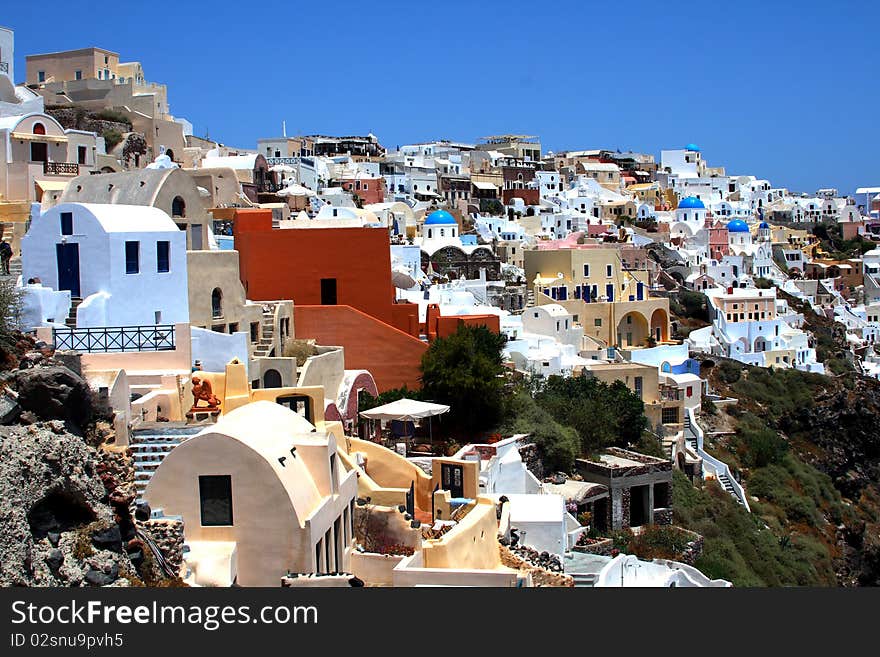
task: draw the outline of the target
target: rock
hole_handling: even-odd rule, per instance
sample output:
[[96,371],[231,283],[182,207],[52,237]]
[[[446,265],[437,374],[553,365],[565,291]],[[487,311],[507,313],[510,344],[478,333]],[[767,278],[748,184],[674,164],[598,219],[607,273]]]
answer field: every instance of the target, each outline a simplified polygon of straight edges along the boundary
[[53,571],[57,571],[64,562],[64,557],[62,552],[58,548],[54,548],[50,550],[45,559],[46,562]]
[[0,397],[0,424],[7,425],[16,422],[21,414],[21,408],[17,401],[11,395],[3,394]]
[[60,539],[60,533],[51,531],[47,533],[47,537],[50,543],[53,547],[57,547],[59,543]]
[[34,424],[34,423],[38,422],[37,416],[33,413],[29,411],[22,411],[18,419],[18,423],[25,426]]
[[96,397],[84,379],[65,367],[58,366],[32,368],[18,371],[15,375],[14,382],[19,395],[18,403],[24,411],[30,411],[39,418],[45,420],[63,420],[72,432],[82,435],[83,430],[99,415],[106,414],[109,409],[99,408]]
[[122,552],[122,538],[119,526],[115,524],[108,528],[96,530],[92,535],[91,539],[92,543],[96,548],[110,550],[116,552]]
[[149,520],[151,515],[151,508],[149,504],[145,501],[137,502],[135,513],[135,519],[142,522],[145,522]]
[[113,562],[108,562],[99,570],[91,568],[85,572],[85,580],[90,584],[97,586],[106,586],[113,583],[118,577],[118,566]]

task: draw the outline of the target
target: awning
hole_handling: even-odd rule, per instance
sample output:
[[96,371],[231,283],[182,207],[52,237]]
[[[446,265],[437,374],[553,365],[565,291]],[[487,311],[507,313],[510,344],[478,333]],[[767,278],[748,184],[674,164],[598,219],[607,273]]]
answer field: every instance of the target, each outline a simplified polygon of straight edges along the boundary
[[369,419],[386,421],[391,420],[410,421],[421,419],[446,413],[450,410],[450,406],[423,402],[404,398],[360,413],[360,416]]
[[419,196],[424,196],[439,197],[439,195],[433,192],[427,191],[414,191],[413,194]]
[[498,191],[498,186],[492,183],[477,181],[472,181],[472,184],[475,188],[483,190],[491,190]]
[[10,136],[13,139],[28,141],[37,141],[41,142],[43,141],[63,143],[68,141],[67,136],[60,136],[44,135],[29,133],[12,132]]
[[44,180],[34,179],[36,184],[43,192],[52,191],[64,191],[69,181],[51,180]]

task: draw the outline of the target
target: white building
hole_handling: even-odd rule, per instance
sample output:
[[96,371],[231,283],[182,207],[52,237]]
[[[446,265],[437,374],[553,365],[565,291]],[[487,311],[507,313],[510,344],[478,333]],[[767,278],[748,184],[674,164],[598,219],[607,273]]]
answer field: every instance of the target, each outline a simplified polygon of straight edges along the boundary
[[728,357],[753,366],[786,368],[793,367],[800,370],[824,373],[824,365],[816,361],[816,352],[807,333],[797,327],[803,320],[802,316],[790,311],[785,301],[777,299],[775,288],[766,289],[746,288],[710,288],[704,292],[710,301],[712,320],[711,326],[691,332],[687,339],[688,344],[694,350]]
[[[71,297],[83,299],[76,312],[77,328],[165,325],[189,322],[186,247],[186,236],[165,212],[154,207],[139,206],[63,203],[35,218],[27,234],[22,240],[22,281],[39,278],[42,285],[57,291],[68,291]],[[63,318],[48,316],[49,311],[57,315],[57,307],[52,307],[41,313],[43,322],[63,322]]]
[[354,535],[352,528],[358,475],[354,469],[347,469],[337,453],[337,441],[332,433],[319,432],[302,416],[282,405],[262,400],[237,408],[177,447],[160,463],[144,494],[153,507],[184,518],[186,544],[191,548],[186,557],[195,585],[279,586],[281,578],[289,573],[325,573],[349,571]]

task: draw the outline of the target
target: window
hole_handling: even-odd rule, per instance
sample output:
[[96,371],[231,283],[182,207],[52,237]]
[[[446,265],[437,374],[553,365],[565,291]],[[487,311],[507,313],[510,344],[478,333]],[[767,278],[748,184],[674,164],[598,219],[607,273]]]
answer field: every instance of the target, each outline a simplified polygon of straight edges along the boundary
[[77,160],[78,164],[86,164],[87,148],[84,146],[77,146]]
[[46,71],[38,71],[38,82],[45,82],[46,77],[45,72]]
[[687,386],[686,391],[686,395],[689,399],[690,398],[693,396],[693,386]]
[[166,273],[170,271],[170,241],[157,241],[157,273]]
[[250,325],[250,339],[252,343],[257,343],[259,339],[260,327],[260,322],[252,322]]
[[201,475],[199,479],[199,486],[201,521],[202,526],[233,526],[233,516],[231,482],[231,475]]
[[584,277],[587,278],[590,276],[590,265],[588,264],[584,264],[583,267],[584,273]]
[[76,70],[75,73],[75,80],[82,80],[82,70]]
[[594,326],[599,327],[603,326],[602,325],[602,319],[600,318],[595,318],[594,321]]
[[60,214],[61,230],[61,235],[73,235],[73,216],[72,212],[63,212]]
[[172,217],[186,217],[186,205],[184,200],[181,196],[176,196],[172,202]]
[[679,409],[676,407],[669,407],[667,408],[663,408],[661,414],[661,418],[662,424],[677,424],[679,420]]
[[643,377],[637,375],[634,379],[634,385],[635,393],[641,400],[643,397]]
[[212,318],[219,318],[223,316],[222,305],[222,292],[220,288],[215,288],[212,292]]
[[139,242],[135,241],[125,241],[125,248],[126,274],[139,274]]
[[613,273],[613,265],[609,264],[607,265],[606,266],[606,276],[608,277],[612,277]]

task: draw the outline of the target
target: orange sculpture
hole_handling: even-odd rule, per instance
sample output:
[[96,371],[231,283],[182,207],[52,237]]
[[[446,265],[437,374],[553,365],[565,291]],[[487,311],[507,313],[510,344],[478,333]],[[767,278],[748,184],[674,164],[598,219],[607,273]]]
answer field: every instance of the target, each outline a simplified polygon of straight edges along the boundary
[[[193,376],[192,379],[192,391],[194,403],[190,411],[187,415],[191,416],[193,413],[202,412],[219,412],[219,407],[221,403],[220,399],[214,395],[210,381]],[[198,406],[203,400],[208,405],[204,407]]]

